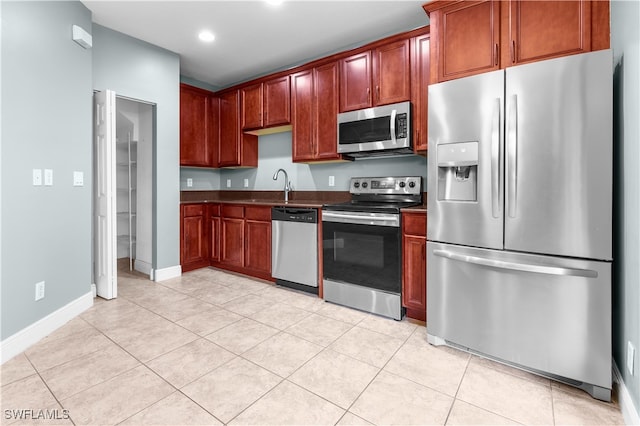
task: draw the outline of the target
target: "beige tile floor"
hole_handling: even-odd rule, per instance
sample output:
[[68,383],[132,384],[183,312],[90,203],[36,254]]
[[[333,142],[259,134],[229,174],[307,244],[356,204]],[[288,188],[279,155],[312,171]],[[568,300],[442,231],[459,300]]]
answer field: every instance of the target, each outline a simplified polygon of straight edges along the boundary
[[324,302],[314,297],[208,267],[185,274],[179,278],[155,284],[140,276],[121,271],[118,282],[119,298],[109,301],[97,299],[91,309],[2,366],[1,391],[2,424],[22,424],[6,414],[17,409],[48,410],[59,418],[44,423],[59,424],[203,425],[214,424],[328,424],[351,425],[386,424],[514,424],[550,425],[591,424],[624,424],[618,405],[595,401],[584,392],[455,350],[428,345],[424,324],[405,320],[398,322]]

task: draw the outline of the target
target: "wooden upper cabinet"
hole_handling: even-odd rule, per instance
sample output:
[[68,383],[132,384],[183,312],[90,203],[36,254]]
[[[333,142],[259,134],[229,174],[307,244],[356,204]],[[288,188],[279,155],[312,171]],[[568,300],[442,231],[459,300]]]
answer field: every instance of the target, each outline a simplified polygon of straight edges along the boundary
[[262,83],[260,83],[240,88],[242,110],[242,130],[248,130],[255,129],[263,127],[263,87]]
[[591,45],[591,1],[509,1],[504,3],[503,8],[507,10],[502,14],[510,19],[505,24],[502,45],[505,47],[502,52],[503,62],[506,66],[542,60],[560,56],[588,52],[592,50]]
[[218,129],[214,128],[215,121],[213,116],[214,112],[212,103],[215,99],[212,92],[204,90],[184,84],[180,84],[180,166],[189,166],[214,167],[215,156],[214,151],[216,150],[214,132]]
[[309,70],[302,71],[291,76],[292,94],[291,98],[292,118],[292,144],[292,156],[294,162],[305,162],[335,160],[341,158],[337,151],[337,118],[339,102],[339,71],[337,62],[332,62]]
[[428,86],[430,82],[430,33],[412,38],[411,43],[411,74],[412,78],[411,83],[411,98],[413,107],[412,114],[413,119],[412,123],[414,151],[419,152],[425,152],[428,147]]
[[288,75],[281,77],[264,82],[264,127],[270,127],[289,124],[291,122],[290,105],[290,79]]
[[371,51],[366,51],[341,60],[340,100],[340,111],[342,112],[370,107],[372,106],[371,91]]
[[242,130],[255,130],[289,124],[291,120],[290,113],[290,88],[289,75],[240,88],[241,96],[242,114]]
[[455,3],[431,13],[430,17],[431,35],[431,63],[432,81],[443,81],[499,69],[500,13],[500,1],[486,0],[488,1],[467,1]]
[[361,52],[341,60],[340,91],[340,111],[342,112],[399,102],[408,101],[410,97],[410,79],[409,40],[405,39],[387,44],[370,51]]
[[406,101],[410,100],[410,40],[406,39],[397,42],[388,44],[374,50],[373,55],[373,105],[382,105]]
[[243,133],[240,127],[240,90],[233,90],[219,95],[219,109],[218,120],[219,124],[218,157],[218,163],[220,167],[257,167],[258,155],[258,136]]
[[610,44],[610,1],[566,0],[562,1],[512,0],[503,1],[486,0],[482,1],[434,1],[423,5],[430,17],[431,35],[431,83],[439,82],[525,63],[608,48]]

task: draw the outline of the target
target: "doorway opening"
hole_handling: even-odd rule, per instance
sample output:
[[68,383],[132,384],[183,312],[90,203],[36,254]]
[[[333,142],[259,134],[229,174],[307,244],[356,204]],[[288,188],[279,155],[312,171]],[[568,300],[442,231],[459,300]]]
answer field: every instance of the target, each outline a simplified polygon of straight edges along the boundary
[[153,237],[152,233],[153,177],[153,152],[155,129],[155,104],[120,96],[109,90],[95,93],[94,154],[94,247],[93,251],[95,294],[106,299],[117,298],[117,280],[118,270],[136,271],[152,278],[153,273],[152,256]]

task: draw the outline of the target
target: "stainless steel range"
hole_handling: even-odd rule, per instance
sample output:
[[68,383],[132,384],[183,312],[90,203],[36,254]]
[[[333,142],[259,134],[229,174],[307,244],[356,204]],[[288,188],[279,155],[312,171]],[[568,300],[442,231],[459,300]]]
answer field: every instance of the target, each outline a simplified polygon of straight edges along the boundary
[[400,320],[403,315],[401,299],[402,265],[401,242],[401,220],[400,209],[422,204],[422,177],[360,177],[351,179],[350,185],[351,201],[345,203],[324,205],[322,209],[323,237],[323,286],[324,300]]

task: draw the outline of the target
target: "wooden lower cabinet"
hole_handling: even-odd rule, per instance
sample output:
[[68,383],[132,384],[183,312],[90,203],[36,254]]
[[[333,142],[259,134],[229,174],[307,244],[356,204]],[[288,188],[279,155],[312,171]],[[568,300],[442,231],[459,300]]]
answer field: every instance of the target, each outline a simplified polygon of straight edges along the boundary
[[244,247],[245,255],[245,268],[253,272],[254,275],[271,277],[271,208],[259,207],[246,207],[245,218],[245,243]]
[[209,205],[209,211],[208,209],[209,219],[209,236],[209,246],[210,262],[219,262],[220,260],[221,219],[220,216],[220,205]]
[[402,235],[403,265],[402,288],[402,304],[406,309],[406,313],[407,317],[423,321],[426,321],[426,212],[404,212],[402,215],[402,226],[403,230]]
[[221,257],[220,262],[224,265],[239,267],[244,267],[244,207],[232,205],[222,205],[221,232],[221,240],[220,244],[221,252]]
[[209,265],[208,248],[208,240],[206,222],[206,204],[187,204],[181,206],[181,263],[182,271],[188,271]]

